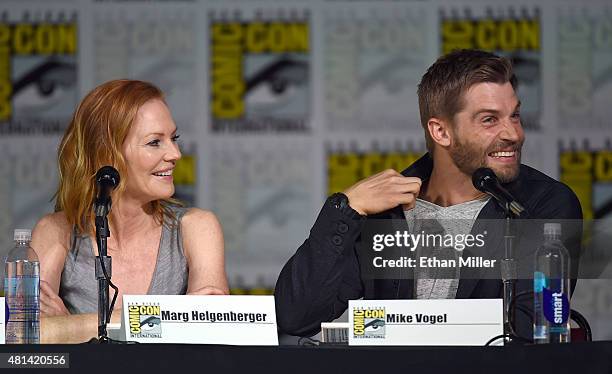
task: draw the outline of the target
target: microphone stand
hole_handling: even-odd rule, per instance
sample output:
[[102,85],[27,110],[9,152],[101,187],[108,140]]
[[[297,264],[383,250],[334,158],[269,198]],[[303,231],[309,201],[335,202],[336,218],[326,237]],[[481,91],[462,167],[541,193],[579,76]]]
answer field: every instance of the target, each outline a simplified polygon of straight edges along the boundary
[[501,273],[503,285],[503,306],[504,328],[504,334],[514,335],[514,317],[516,314],[516,303],[512,302],[516,294],[517,270],[517,264],[514,255],[514,236],[512,228],[512,219],[517,218],[513,213],[508,203],[504,206],[505,214],[504,254],[504,257],[501,261]]
[[111,257],[107,255],[107,239],[110,235],[110,233],[107,216],[110,210],[111,204],[111,198],[109,196],[105,198],[97,198],[95,202],[95,214],[96,240],[98,247],[98,255],[95,262],[95,274],[98,281],[98,337],[96,342],[102,344],[110,343],[107,332],[107,325],[109,317],[109,283],[111,276],[112,269],[111,264]]

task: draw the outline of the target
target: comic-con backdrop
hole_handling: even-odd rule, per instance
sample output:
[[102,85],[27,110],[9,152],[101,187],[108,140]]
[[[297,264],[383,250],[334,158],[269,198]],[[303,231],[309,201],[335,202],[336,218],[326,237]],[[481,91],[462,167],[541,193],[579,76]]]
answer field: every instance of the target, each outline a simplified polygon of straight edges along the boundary
[[[56,150],[60,138],[77,103],[90,89],[107,80],[125,77],[150,81],[162,87],[179,128],[183,157],[175,169],[176,196],[188,204],[215,211],[223,226],[226,242],[227,267],[232,293],[270,294],[281,267],[306,237],[325,197],[385,168],[403,169],[425,152],[415,88],[426,68],[440,55],[458,48],[480,48],[512,58],[518,77],[523,121],[527,136],[522,161],[568,184],[581,199],[585,218],[612,219],[612,3],[572,0],[506,1],[387,1],[166,1],[93,0],[71,1],[2,0],[0,4],[0,254],[4,255],[11,246],[13,228],[32,228],[38,218],[53,210],[53,196],[57,186]],[[610,280],[585,280],[580,282],[572,302],[592,322],[596,338],[612,338],[612,289]]]

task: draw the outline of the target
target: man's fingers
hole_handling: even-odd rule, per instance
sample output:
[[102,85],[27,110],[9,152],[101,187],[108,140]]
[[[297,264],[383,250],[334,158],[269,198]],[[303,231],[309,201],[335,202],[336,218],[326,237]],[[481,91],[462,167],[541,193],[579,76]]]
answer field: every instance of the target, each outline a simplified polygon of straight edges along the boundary
[[394,176],[390,178],[390,181],[394,183],[403,185],[408,184],[414,184],[419,186],[419,188],[422,184],[422,180],[420,178],[414,177],[407,177],[400,175],[398,176]]
[[349,203],[351,207],[361,214],[375,214],[402,204],[409,204],[413,203],[413,198],[402,196],[411,194],[417,196],[422,184],[422,180],[417,177],[406,177],[392,169],[388,169],[361,181],[348,188],[345,192],[349,199]]
[[403,177],[401,174],[396,171],[392,169],[388,169],[383,171],[366,178],[356,184],[359,184],[361,183],[366,184],[370,183],[375,185],[381,182],[387,182],[389,179],[399,177]]
[[[381,189],[386,189],[390,187],[399,186],[413,185],[420,189],[421,183],[419,178],[406,177],[399,175],[397,176],[386,177],[375,180],[370,181],[365,187],[372,190]],[[379,192],[374,191],[375,193]]]
[[416,197],[413,196],[415,195],[407,194],[406,194],[402,200],[402,202],[400,203],[403,207],[404,210],[410,210],[414,208],[416,204]]
[[397,205],[404,204],[412,204],[416,202],[416,197],[414,194],[410,193],[401,193],[397,195],[396,195],[395,199],[397,203]]
[[402,209],[405,211],[414,209],[415,205],[415,203],[411,203],[413,204],[402,204]]
[[401,174],[395,170],[393,169],[387,169],[383,171],[377,174],[377,175],[392,176],[401,176]]
[[410,183],[414,183],[419,185],[419,187],[421,187],[423,182],[421,178],[415,177],[405,177],[409,182]]
[[409,193],[418,196],[419,194],[420,189],[420,185],[415,183],[411,183],[409,184],[405,184],[395,185],[389,189],[395,193],[400,193],[405,194]]

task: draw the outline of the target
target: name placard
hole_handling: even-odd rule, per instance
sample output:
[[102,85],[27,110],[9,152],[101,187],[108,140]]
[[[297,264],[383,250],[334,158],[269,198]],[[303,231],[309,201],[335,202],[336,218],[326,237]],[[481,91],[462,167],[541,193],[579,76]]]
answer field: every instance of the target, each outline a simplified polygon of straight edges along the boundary
[[204,344],[254,345],[278,345],[278,339],[274,300],[273,296],[229,296],[171,295],[123,295],[122,321],[120,336],[122,340],[144,343],[181,343]]
[[495,336],[503,334],[503,299],[443,299],[440,300],[349,300],[349,345],[483,345]]
[[5,315],[6,308],[5,299],[4,297],[0,297],[0,344],[5,344],[5,327],[6,313]]

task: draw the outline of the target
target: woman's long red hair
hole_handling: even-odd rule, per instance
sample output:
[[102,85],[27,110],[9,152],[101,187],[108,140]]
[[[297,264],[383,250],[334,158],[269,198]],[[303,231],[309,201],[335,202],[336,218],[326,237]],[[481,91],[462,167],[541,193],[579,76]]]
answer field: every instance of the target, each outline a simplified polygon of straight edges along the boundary
[[[143,104],[152,99],[165,100],[162,91],[151,83],[141,81],[121,79],[107,82],[95,88],[80,103],[75,112],[60,144],[58,152],[59,176],[59,186],[56,195],[55,210],[64,212],[69,224],[77,229],[78,233],[93,233],[93,206],[96,190],[94,181],[97,170],[104,165],[110,165],[116,168],[121,176],[121,183],[113,193],[113,200],[119,199],[125,188],[125,183],[128,177],[126,163],[121,151],[122,145],[137,116],[137,112]],[[152,201],[152,211],[158,221],[163,222],[164,213],[169,213],[166,203],[177,203],[172,199]]]

